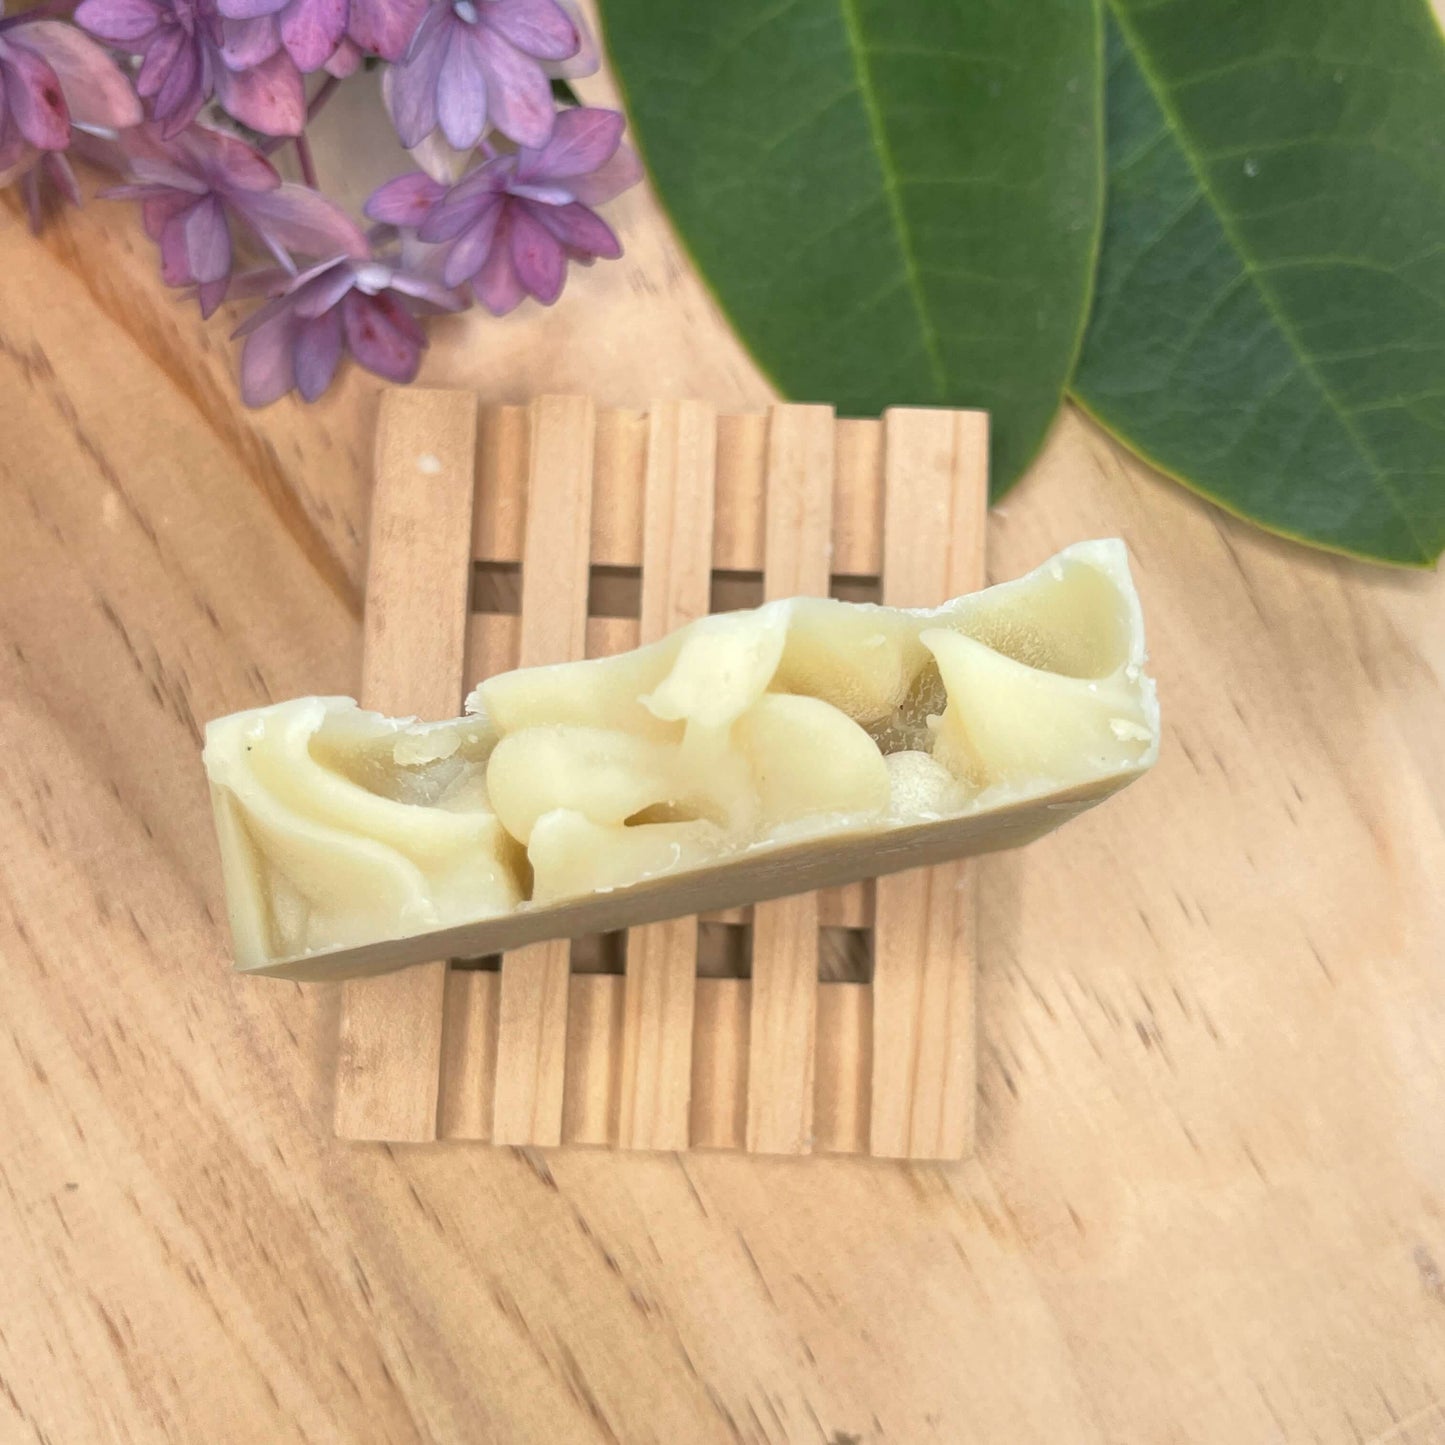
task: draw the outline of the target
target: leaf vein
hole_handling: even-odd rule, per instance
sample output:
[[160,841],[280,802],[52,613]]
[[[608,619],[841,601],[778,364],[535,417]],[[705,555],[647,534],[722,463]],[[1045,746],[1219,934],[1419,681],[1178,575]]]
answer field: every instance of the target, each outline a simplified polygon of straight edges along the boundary
[[909,292],[915,308],[936,391],[941,396],[947,392],[947,378],[939,338],[925,299],[914,243],[902,202],[896,167],[890,151],[881,109],[866,58],[868,52],[858,12],[858,0],[840,0],[841,10],[853,54],[855,73],[879,160],[885,193],[897,231]]
[[1186,141],[1187,132],[1167,82],[1152,67],[1151,60],[1121,0],[1108,0],[1109,6],[1134,55],[1140,71],[1177,140],[1182,155],[1212,207],[1220,225],[1273,320],[1297,356],[1300,368],[1309,376],[1337,422],[1351,442],[1375,483],[1376,490],[1390,503],[1424,561],[1432,554],[1401,494],[1388,480],[1389,472],[1361,432],[1350,410],[1341,402],[1301,342],[1293,324],[1259,270],[1257,261],[1232,226],[1202,160]]

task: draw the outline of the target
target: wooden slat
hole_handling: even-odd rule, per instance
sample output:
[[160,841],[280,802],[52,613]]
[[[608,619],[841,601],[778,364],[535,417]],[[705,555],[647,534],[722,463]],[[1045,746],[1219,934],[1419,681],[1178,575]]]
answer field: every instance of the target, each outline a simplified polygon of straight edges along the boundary
[[691,1144],[693,1148],[742,1149],[746,1138],[746,1102],[749,1047],[750,981],[730,978],[698,978],[695,985],[695,1013],[691,1109]]
[[629,930],[626,965],[619,1140],[623,1148],[680,1150],[688,1147],[698,928],[697,917],[683,917]]
[[610,656],[635,649],[639,644],[640,638],[639,621],[635,618],[588,618],[586,654],[589,658]]
[[472,556],[479,561],[521,561],[525,525],[527,468],[530,432],[529,409],[517,406],[490,406],[481,410],[476,461],[476,503],[473,525]]
[[[630,930],[627,946],[619,1138],[622,1148],[684,1150],[688,1144],[694,1001],[698,932],[697,917],[683,917]],[[714,409],[699,402],[657,403],[651,415],[645,482],[640,638],[653,642],[709,611],[718,431]]]
[[871,927],[874,913],[874,893],[873,880],[866,879],[835,886],[819,892],[820,924],[847,927]]
[[[973,1147],[975,1045],[974,1041],[973,876],[968,864],[953,863],[879,879],[876,887],[870,1152],[881,1157],[959,1158]],[[982,414],[898,409],[885,415],[883,601],[896,607],[929,605],[983,585],[987,476],[987,418]]]
[[489,1140],[492,1133],[498,1026],[499,976],[497,972],[451,967],[447,973],[438,1119],[438,1136],[444,1139]]
[[841,419],[836,423],[836,457],[831,572],[844,575],[877,576],[881,568],[882,540],[882,483],[883,425],[877,420]]
[[643,478],[647,457],[650,422],[648,412],[605,410],[596,415],[591,560],[596,565],[640,566],[643,550]]
[[[813,1103],[815,1019],[818,984],[818,895],[807,894],[760,904],[754,910],[746,1148],[755,1152],[798,1153],[811,1149]],[[767,598],[828,593],[835,469],[834,420],[831,408],[816,406],[778,406],[770,413],[764,543],[764,591]]]
[[[519,663],[529,667],[577,659],[585,655],[593,476],[595,417],[590,399],[545,396],[532,405],[529,451],[526,536],[524,541]],[[498,1053],[493,1138],[500,1144],[546,1144],[560,1143],[567,1039],[569,947],[565,940],[531,945],[504,956],[502,963]]]
[[[367,584],[361,697],[365,705],[388,713],[446,717],[459,711],[464,682],[477,434],[477,398],[467,393],[411,390],[384,394],[379,414]],[[334,1126],[341,1137],[417,1141],[435,1138],[446,964],[438,961],[374,979],[352,980],[343,985]]]
[[623,1006],[623,980],[615,976],[599,974],[573,974],[569,986],[567,1062],[561,1139],[568,1144],[605,1145],[618,1143],[617,1129]]
[[817,1020],[817,1048],[814,1133],[817,1152],[858,1153],[868,1149],[872,1015],[871,989],[864,983],[826,983],[819,988]]
[[513,614],[473,613],[469,619],[466,687],[469,692],[487,677],[516,667],[520,644],[520,616]]
[[764,503],[768,440],[768,416],[760,413],[722,415],[717,418],[718,457],[716,479],[716,513],[713,548],[713,566],[726,570],[753,571],[761,569],[763,557]]

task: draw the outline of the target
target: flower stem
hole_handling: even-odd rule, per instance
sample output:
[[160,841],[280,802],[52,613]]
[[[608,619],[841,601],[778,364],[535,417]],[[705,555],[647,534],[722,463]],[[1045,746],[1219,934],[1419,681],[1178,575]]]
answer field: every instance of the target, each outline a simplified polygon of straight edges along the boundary
[[340,80],[334,76],[328,76],[308,103],[306,120],[309,124],[320,112],[328,102],[332,95],[340,84]]
[[309,143],[304,132],[295,137],[294,142],[297,158],[304,182],[313,189],[318,189],[318,179]]
[[32,167],[25,175],[22,182],[22,190],[32,234],[39,235],[42,227],[42,205],[39,184],[39,165]]

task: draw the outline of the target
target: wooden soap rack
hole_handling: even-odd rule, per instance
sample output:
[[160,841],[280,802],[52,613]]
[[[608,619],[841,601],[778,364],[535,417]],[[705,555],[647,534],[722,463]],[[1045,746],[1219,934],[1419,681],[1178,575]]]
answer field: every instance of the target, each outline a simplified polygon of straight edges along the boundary
[[[826,406],[778,405],[765,414],[719,415],[701,402],[658,402],[649,412],[599,411],[584,397],[544,397],[528,407],[480,407],[471,393],[409,390],[385,394],[379,420],[364,635],[362,703],[390,714],[453,717],[470,687],[494,671],[628,650],[704,613],[802,593],[925,607],[983,585],[988,423],[983,413],[895,409],[878,421],[838,420]],[[726,1148],[771,1153],[832,1152],[921,1159],[957,1159],[972,1151],[975,1070],[972,868],[959,862],[719,914],[646,925],[619,936],[531,945],[494,960],[442,961],[343,985],[335,1128],[345,1138],[408,1141],[467,1139],[514,1145],[590,1144],[632,1149]],[[853,978],[820,979],[820,958],[835,959],[840,941],[866,961]],[[588,971],[620,958],[622,972]]]

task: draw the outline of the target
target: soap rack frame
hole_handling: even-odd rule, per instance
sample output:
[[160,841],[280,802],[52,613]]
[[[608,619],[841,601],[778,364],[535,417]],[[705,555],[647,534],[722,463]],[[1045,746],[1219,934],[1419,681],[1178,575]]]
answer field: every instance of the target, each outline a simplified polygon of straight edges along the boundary
[[[704,613],[802,593],[924,607],[983,585],[988,429],[983,412],[893,408],[879,420],[839,419],[824,405],[775,405],[766,412],[721,414],[699,401],[660,401],[645,411],[599,409],[586,397],[541,397],[529,406],[482,406],[471,392],[411,389],[384,393],[379,411],[364,628],[362,704],[393,714],[455,716],[469,688],[495,671],[628,650]],[[343,983],[335,1081],[335,1130],[342,1138],[413,1142],[471,1140],[524,1146],[589,1145],[660,1150],[718,1148],[777,1154],[834,1153],[952,1161],[973,1151],[975,1074],[974,865],[961,861],[733,911],[631,928],[625,937],[534,944],[492,960],[446,960]],[[840,937],[867,966],[848,978],[820,978],[820,961]],[[720,977],[708,956],[719,938],[752,954],[747,977],[723,960]],[[622,952],[622,972],[583,971]]]

